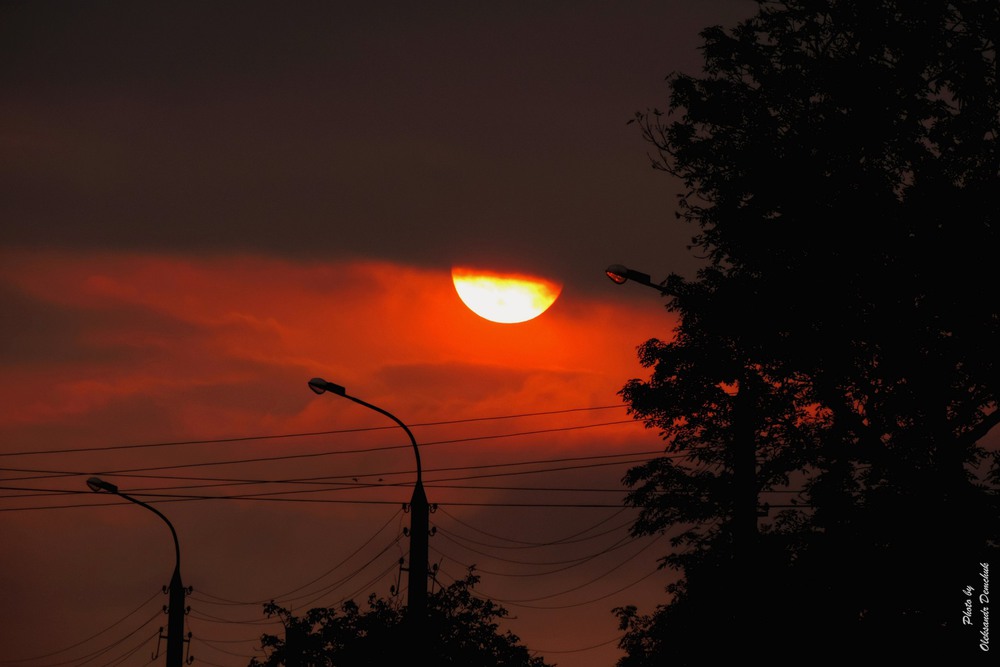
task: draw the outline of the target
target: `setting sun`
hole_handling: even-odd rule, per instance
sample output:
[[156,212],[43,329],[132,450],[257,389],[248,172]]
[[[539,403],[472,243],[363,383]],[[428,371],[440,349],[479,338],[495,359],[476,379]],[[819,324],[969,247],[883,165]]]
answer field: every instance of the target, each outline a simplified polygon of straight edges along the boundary
[[493,273],[473,269],[456,267],[452,269],[452,276],[456,291],[464,304],[479,316],[491,321],[501,323],[520,323],[534,318],[546,311],[557,299],[561,291],[561,285],[544,279],[522,275]]

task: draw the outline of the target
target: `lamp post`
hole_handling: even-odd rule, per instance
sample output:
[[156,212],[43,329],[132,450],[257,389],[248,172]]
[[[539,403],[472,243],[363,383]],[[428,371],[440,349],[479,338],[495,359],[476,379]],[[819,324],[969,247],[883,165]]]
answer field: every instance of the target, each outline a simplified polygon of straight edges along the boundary
[[[732,469],[734,490],[733,527],[734,559],[739,574],[735,589],[748,591],[755,576],[758,508],[756,441],[753,412],[755,408],[753,382],[750,372],[743,363],[733,413],[734,441],[736,450]],[[664,285],[653,283],[649,275],[615,263],[604,270],[609,279],[618,284],[632,281],[658,290],[661,294],[673,296]],[[744,592],[738,603],[738,618],[749,619],[751,601],[749,593]]]
[[408,594],[407,603],[409,616],[416,624],[420,624],[426,616],[427,610],[428,559],[429,541],[429,506],[422,482],[422,473],[419,450],[415,439],[409,428],[397,417],[385,410],[348,394],[343,386],[318,378],[314,378],[308,381],[309,388],[316,394],[331,393],[343,397],[386,416],[393,420],[405,431],[411,442],[415,456],[417,476],[410,503],[411,524],[410,529],[410,561],[408,571]]
[[654,284],[649,274],[644,273],[630,269],[620,264],[612,264],[605,271],[606,276],[617,284],[623,284],[628,281],[632,281],[658,290],[663,294],[667,294],[666,288],[661,284]]
[[87,481],[88,487],[95,492],[104,492],[111,493],[151,511],[166,523],[171,532],[175,549],[175,566],[169,586],[168,611],[168,619],[166,663],[166,667],[181,667],[184,662],[183,657],[185,602],[186,592],[182,583],[180,571],[180,553],[179,544],[176,532],[172,524],[163,514],[153,507],[135,498],[120,492],[116,485],[96,477],[90,477]]

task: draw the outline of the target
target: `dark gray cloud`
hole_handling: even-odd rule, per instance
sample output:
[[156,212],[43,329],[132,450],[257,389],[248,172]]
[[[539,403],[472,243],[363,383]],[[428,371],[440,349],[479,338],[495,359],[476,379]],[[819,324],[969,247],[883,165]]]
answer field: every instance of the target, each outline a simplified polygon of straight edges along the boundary
[[547,273],[568,283],[588,284],[608,262],[635,262],[658,274],[692,267],[684,246],[691,232],[672,221],[673,183],[648,168],[645,144],[626,122],[634,110],[666,103],[663,77],[673,70],[698,70],[697,32],[711,23],[729,24],[752,10],[753,2],[682,2],[418,3],[302,3],[292,8],[269,2],[177,2],[156,4],[120,2],[7,2],[1,10],[0,82],[6,93],[0,112],[0,210],[3,244],[209,252],[252,251],[306,257],[366,256],[434,266],[460,262]]

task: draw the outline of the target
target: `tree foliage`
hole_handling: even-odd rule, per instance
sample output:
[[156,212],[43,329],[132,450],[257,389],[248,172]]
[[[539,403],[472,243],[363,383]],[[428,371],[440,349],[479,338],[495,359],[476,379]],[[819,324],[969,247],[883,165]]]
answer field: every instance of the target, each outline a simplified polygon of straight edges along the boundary
[[263,660],[252,659],[249,667],[333,667],[380,666],[415,663],[462,667],[547,667],[542,657],[533,657],[516,635],[508,631],[500,631],[498,621],[507,615],[507,611],[492,601],[476,597],[471,592],[480,578],[470,569],[466,577],[429,595],[426,619],[408,618],[406,609],[395,600],[370,595],[366,610],[352,600],[342,603],[339,608],[313,608],[300,617],[272,602],[265,606],[265,614],[280,619],[285,630],[284,636],[264,634],[260,644],[268,656]]
[[[705,69],[701,76],[671,75],[669,110],[636,113],[635,122],[654,149],[653,166],[683,181],[677,216],[698,227],[691,244],[709,260],[692,280],[673,274],[663,283],[680,322],[670,341],[650,340],[639,349],[651,378],[630,381],[621,392],[635,415],[664,434],[668,455],[628,472],[629,503],[642,509],[634,533],[672,532],[674,549],[663,561],[683,574],[668,603],[649,616],[627,607],[620,610],[628,667],[668,656],[683,665],[683,641],[704,633],[742,598],[752,607],[733,618],[784,646],[837,647],[862,638],[896,655],[954,645],[979,650],[975,632],[961,624],[962,588],[973,581],[980,562],[997,553],[997,457],[981,443],[998,422],[1000,312],[995,286],[1000,180],[1000,93],[995,42],[1000,35],[1000,4],[992,0],[758,0],[757,14],[733,28],[703,30]],[[767,516],[743,534],[748,512]],[[739,462],[753,452],[752,472]]]

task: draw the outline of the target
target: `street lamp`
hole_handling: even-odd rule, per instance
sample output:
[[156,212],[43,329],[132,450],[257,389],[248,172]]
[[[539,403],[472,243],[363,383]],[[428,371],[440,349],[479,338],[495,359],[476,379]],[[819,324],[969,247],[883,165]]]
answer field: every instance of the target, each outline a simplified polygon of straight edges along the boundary
[[397,417],[385,410],[348,394],[343,386],[318,378],[314,378],[308,381],[309,388],[316,394],[331,393],[343,397],[386,416],[393,420],[405,431],[411,442],[415,456],[417,476],[410,503],[411,522],[410,529],[410,562],[408,572],[408,596],[407,603],[410,617],[419,624],[425,617],[427,610],[428,556],[429,546],[429,506],[422,482],[422,472],[419,451],[415,438],[409,428]]
[[172,524],[163,514],[153,507],[135,498],[120,492],[116,485],[96,477],[90,477],[87,481],[88,487],[95,492],[105,492],[113,494],[149,510],[155,514],[167,524],[173,538],[175,550],[175,566],[169,586],[168,619],[166,667],[181,667],[184,662],[183,657],[185,602],[186,592],[182,583],[180,571],[180,553],[179,544],[176,532]]
[[[754,566],[758,528],[757,524],[759,495],[757,489],[756,441],[753,423],[754,400],[750,373],[744,364],[739,380],[733,419],[736,430],[734,437],[736,453],[733,468],[735,493],[734,512],[734,552],[737,560],[744,568],[742,575],[744,582],[750,582],[755,575]],[[619,285],[631,281],[656,289],[663,295],[670,294],[665,286],[652,283],[650,275],[615,264],[608,267],[605,272],[609,279]],[[749,611],[749,595],[744,594],[742,602],[745,606],[741,611],[745,618]]]
[[662,294],[667,294],[665,286],[653,283],[649,274],[644,273],[630,269],[620,264],[614,264],[607,267],[605,272],[609,279],[618,284],[623,284],[628,281],[632,281],[659,290]]

